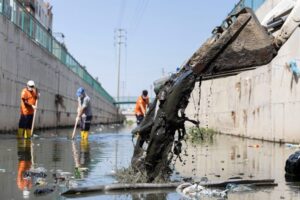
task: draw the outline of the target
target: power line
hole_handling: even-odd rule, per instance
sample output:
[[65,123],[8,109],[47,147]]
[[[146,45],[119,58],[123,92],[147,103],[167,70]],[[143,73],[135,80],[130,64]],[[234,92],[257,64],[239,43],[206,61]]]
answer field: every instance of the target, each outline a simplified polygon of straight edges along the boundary
[[126,5],[126,0],[122,0],[122,2],[120,8],[118,20],[117,27],[122,27],[122,24],[124,16]]
[[136,7],[132,20],[131,24],[130,26],[132,30],[131,32],[134,33],[136,32],[142,20],[144,14],[147,8],[149,1],[150,0],[140,0]]

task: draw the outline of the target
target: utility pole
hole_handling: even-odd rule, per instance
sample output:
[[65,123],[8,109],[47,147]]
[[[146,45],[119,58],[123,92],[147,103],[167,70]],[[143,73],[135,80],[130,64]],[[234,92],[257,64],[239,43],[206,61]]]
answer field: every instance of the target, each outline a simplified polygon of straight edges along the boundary
[[166,76],[165,75],[165,70],[166,69],[162,68],[162,77]]
[[126,46],[127,34],[126,30],[120,28],[115,30],[115,44],[118,50],[118,54],[117,69],[117,100],[119,103],[120,93],[120,76],[121,58],[121,47],[122,45]]

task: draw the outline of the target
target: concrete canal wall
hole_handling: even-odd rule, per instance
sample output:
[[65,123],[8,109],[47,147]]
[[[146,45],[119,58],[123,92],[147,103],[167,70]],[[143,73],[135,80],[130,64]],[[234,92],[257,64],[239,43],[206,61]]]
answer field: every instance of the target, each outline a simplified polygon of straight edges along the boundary
[[[201,126],[211,128],[223,133],[246,137],[273,141],[292,142],[300,143],[300,134],[299,136],[300,125],[299,121],[300,115],[300,84],[298,78],[294,76],[288,64],[294,58],[297,62],[298,67],[300,67],[300,29],[299,27],[289,40],[280,50],[278,54],[270,64],[263,66],[251,71],[244,72],[232,77],[216,79],[202,82],[201,91],[200,106],[199,110],[197,105],[199,100],[199,88],[197,84],[191,98],[187,111],[189,117],[196,118],[198,114]],[[258,18],[262,20],[266,13],[278,3],[278,0],[268,0],[257,11]]]
[[113,103],[102,96],[81,78],[62,63],[50,53],[30,38],[21,29],[0,14],[0,112],[0,131],[17,130],[19,117],[20,94],[22,89],[26,86],[26,82],[31,79],[35,81],[36,85],[39,89],[41,94],[39,102],[39,109],[36,121],[36,127],[41,128],[63,126],[73,125],[76,117],[77,102],[75,94],[78,87],[83,86],[92,100],[93,112],[94,116],[93,123],[111,123],[117,121],[117,110]]

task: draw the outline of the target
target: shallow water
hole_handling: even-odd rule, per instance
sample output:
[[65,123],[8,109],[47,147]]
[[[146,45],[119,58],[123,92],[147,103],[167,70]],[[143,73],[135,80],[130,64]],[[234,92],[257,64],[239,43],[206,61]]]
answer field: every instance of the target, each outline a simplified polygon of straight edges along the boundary
[[[93,132],[90,136],[88,142],[81,142],[79,137],[73,142],[66,137],[73,131],[69,129],[55,130],[36,132],[39,136],[31,140],[17,140],[14,136],[6,135],[0,137],[0,187],[1,199],[70,199],[59,194],[66,189],[65,183],[55,184],[52,174],[56,172],[69,172],[72,178],[68,185],[77,186],[88,186],[114,183],[113,170],[129,166],[133,148],[132,139],[130,134],[131,128],[111,127],[94,127]],[[198,180],[205,176],[208,180],[225,180],[232,177],[240,177],[250,179],[272,178],[279,184],[277,187],[263,188],[251,191],[230,193],[228,199],[236,200],[249,199],[300,199],[299,184],[286,182],[284,175],[284,165],[288,156],[298,149],[288,148],[284,145],[270,143],[221,135],[216,135],[213,140],[197,145],[188,144],[183,148],[189,156],[183,158],[185,165],[179,162],[174,165],[177,172],[176,178],[183,177],[193,177]],[[76,199],[184,199],[173,190],[134,192],[124,194],[108,193],[104,194],[96,193],[86,196],[80,196]],[[22,175],[23,170],[45,168],[47,176],[46,183],[56,186],[55,191],[49,194],[40,196],[34,195],[34,190],[39,187],[34,185],[35,181],[31,179],[25,180]],[[87,168],[87,171],[78,171],[77,168],[83,169]],[[30,195],[24,195],[28,190]]]

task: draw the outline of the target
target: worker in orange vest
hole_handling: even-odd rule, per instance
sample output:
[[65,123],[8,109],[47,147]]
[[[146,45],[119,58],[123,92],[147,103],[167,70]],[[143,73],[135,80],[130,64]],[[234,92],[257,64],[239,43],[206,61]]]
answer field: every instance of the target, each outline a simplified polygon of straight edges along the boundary
[[137,125],[139,125],[145,116],[146,112],[147,109],[149,105],[149,101],[148,92],[147,90],[143,90],[142,93],[142,95],[138,97],[137,102],[136,100],[135,113],[137,121]]
[[31,138],[31,129],[33,118],[34,110],[37,109],[36,105],[36,101],[38,97],[37,89],[35,88],[35,84],[33,80],[28,80],[26,88],[23,89],[21,93],[21,99],[20,112],[21,116],[20,116],[18,133],[17,137],[20,138],[24,138],[26,139]]

